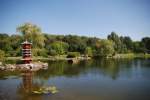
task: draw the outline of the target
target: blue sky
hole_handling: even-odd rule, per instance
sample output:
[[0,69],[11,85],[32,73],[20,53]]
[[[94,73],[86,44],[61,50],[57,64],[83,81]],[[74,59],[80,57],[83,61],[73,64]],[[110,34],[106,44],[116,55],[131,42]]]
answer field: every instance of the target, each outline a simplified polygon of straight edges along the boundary
[[90,36],[95,36],[101,38],[106,38],[108,34],[109,34],[113,31],[115,31],[118,35],[129,36],[134,40],[139,40],[143,37],[148,36],[150,36],[150,0],[0,0],[0,32],[3,33],[16,34],[16,27],[26,22],[30,22],[36,24],[41,27],[41,28],[44,33],[59,34],[72,34]]

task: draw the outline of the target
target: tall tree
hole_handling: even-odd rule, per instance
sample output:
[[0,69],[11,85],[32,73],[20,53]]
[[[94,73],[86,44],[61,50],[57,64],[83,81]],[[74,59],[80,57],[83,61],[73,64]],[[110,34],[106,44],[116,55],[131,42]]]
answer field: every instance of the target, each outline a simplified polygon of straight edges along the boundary
[[2,50],[0,50],[0,61],[4,60],[5,54],[6,53]]
[[51,50],[56,52],[56,53],[60,55],[64,54],[68,51],[68,47],[69,47],[68,43],[62,42],[61,41],[57,41],[51,44]]
[[68,43],[69,45],[69,51],[73,52],[78,51],[76,52],[84,53],[86,46],[86,40],[85,42],[82,38],[81,40],[81,37],[73,35],[67,35],[66,37],[65,35],[64,41]]
[[26,23],[22,25],[17,28],[17,31],[21,33],[24,37],[24,39],[27,39],[33,42],[34,45],[32,46],[36,48],[40,48],[44,47],[45,43],[44,42],[45,38],[43,34],[41,33],[41,29],[36,25],[30,23]]
[[105,57],[112,56],[113,55],[115,50],[114,49],[114,42],[110,40],[106,40],[102,39],[104,40],[100,40],[99,44],[100,42],[100,45],[97,49],[96,55],[102,56]]
[[134,42],[133,43],[133,49],[134,53],[145,53],[146,51],[146,47],[145,49],[144,43],[143,43],[140,41],[136,41]]
[[111,40],[114,41],[115,45],[114,46],[115,51],[118,53],[122,53],[122,43],[119,37],[115,32],[111,32],[110,36],[109,34],[107,38],[109,39],[107,40]]
[[150,53],[150,37],[146,37],[142,39],[142,43],[143,43],[146,49],[146,52]]
[[91,47],[86,47],[85,51],[85,55],[87,56],[91,56],[89,57],[93,56],[93,52]]

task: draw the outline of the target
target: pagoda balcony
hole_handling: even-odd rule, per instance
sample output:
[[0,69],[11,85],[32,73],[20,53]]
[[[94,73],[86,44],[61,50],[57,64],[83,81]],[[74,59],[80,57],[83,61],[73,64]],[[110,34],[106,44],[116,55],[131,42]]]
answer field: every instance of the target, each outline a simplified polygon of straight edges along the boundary
[[21,54],[24,55],[32,55],[29,53],[25,53],[27,54]]
[[22,51],[27,51],[31,50],[31,48],[29,49],[22,49]]
[[22,52],[22,54],[27,54],[32,52],[30,51],[26,51]]

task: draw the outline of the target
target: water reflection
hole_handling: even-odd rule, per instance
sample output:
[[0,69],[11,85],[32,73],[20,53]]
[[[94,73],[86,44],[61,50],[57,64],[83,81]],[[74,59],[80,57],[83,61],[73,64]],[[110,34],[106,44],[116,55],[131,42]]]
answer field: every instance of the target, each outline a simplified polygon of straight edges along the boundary
[[37,74],[39,77],[47,79],[51,77],[61,76],[70,77],[77,77],[83,74],[86,74],[90,72],[90,73],[95,74],[101,74],[102,76],[106,76],[114,80],[118,79],[120,77],[124,74],[126,73],[125,77],[134,77],[134,71],[138,71],[140,67],[141,68],[150,68],[150,66],[149,59],[101,59],[97,60],[81,61],[80,63],[76,64],[68,64],[68,63],[64,61],[60,62],[49,62],[49,66],[48,70],[44,71],[42,70],[37,72],[39,73]]
[[22,75],[22,83],[20,87],[20,91],[21,90],[26,93],[30,93],[32,91],[33,83],[33,72],[29,71],[25,71],[27,72],[23,72]]
[[[92,100],[90,99],[98,100],[102,99],[107,100],[113,99],[118,100],[131,100],[135,99],[136,100],[140,99],[141,100],[145,98],[148,100],[150,91],[150,59],[95,59],[97,60],[82,61],[77,64],[70,64],[66,61],[60,61],[56,62],[48,61],[49,63],[49,68],[46,70],[40,70],[36,72],[29,72],[31,71],[21,73],[21,76],[22,77],[11,78],[13,77],[9,77],[13,75],[19,77],[20,73],[16,72],[1,72],[0,75],[0,99],[4,97],[5,97],[9,100],[12,100],[8,98],[11,98],[21,100],[51,100],[49,99],[56,100],[76,100],[76,97],[80,99],[81,100]],[[36,95],[32,94],[33,89],[34,90],[38,90],[40,87],[45,86],[52,86],[50,85],[54,85],[61,91],[57,94],[47,95]],[[127,94],[131,94],[132,96],[131,97],[127,96]],[[7,92],[12,90],[14,92],[8,93],[10,92]]]
[[18,98],[21,100],[42,100],[42,99],[41,95],[36,96],[34,95],[33,95],[32,91],[40,87],[42,85],[37,83],[39,82],[35,82],[33,81],[34,79],[34,72],[30,71],[24,71],[22,74],[22,81],[18,88],[18,92],[19,96]]
[[39,70],[37,75],[42,78],[48,79],[50,77],[60,76],[73,77],[77,77],[81,74],[85,74],[90,73],[87,71],[93,71],[93,74],[99,73],[103,75],[106,75],[112,78],[113,79],[117,79],[119,76],[119,72],[124,68],[129,69],[127,68],[132,68],[132,62],[129,60],[128,59],[126,60],[120,61],[122,60],[108,59],[110,60],[106,59],[99,59],[101,60],[97,60],[81,61],[80,63],[76,64],[68,64],[68,63],[64,61],[60,62],[49,62],[49,66],[48,70],[45,71],[41,70],[40,72]]

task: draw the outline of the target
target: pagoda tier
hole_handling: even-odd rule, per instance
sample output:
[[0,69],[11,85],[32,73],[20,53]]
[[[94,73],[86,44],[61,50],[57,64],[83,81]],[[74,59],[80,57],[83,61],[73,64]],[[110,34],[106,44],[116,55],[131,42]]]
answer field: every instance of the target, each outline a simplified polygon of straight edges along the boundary
[[31,54],[31,51],[26,51],[28,52],[22,52],[22,55],[27,54]]

